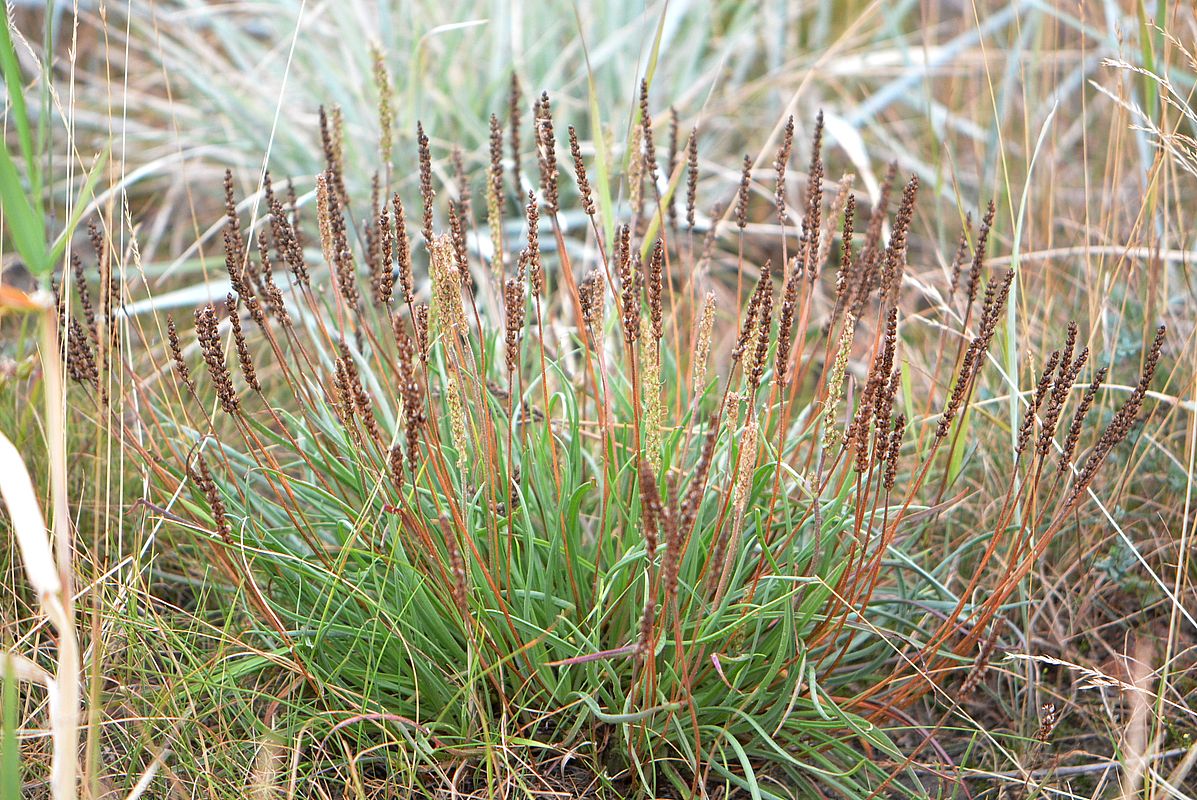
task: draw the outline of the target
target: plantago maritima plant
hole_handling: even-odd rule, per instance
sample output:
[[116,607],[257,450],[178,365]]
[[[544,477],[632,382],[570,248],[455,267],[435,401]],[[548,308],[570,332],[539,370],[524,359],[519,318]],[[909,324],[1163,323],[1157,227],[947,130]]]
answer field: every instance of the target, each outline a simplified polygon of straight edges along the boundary
[[[536,97],[533,118],[540,192],[528,195],[520,174],[522,93],[513,82],[505,162],[503,126],[492,116],[484,221],[473,216],[465,160],[420,126],[416,138],[421,230],[409,231],[400,169],[381,164],[373,200],[348,197],[336,114],[320,114],[326,168],[317,179],[317,231],[303,230],[295,200],[272,195],[253,250],[230,198],[225,257],[235,293],[196,311],[194,337],[169,322],[160,358],[167,381],[140,381],[149,435],[134,446],[150,463],[162,515],[185,531],[177,543],[215,569],[254,621],[268,656],[239,673],[293,672],[296,692],[324,704],[312,730],[320,746],[300,756],[314,781],[333,741],[400,766],[432,789],[463,764],[479,782],[519,773],[526,765],[575,758],[601,780],[638,794],[690,793],[722,783],[757,795],[919,793],[906,756],[888,732],[920,698],[966,673],[1005,605],[1139,414],[1163,338],[1156,338],[1140,385],[1077,470],[1072,465],[1100,372],[1057,442],[1056,429],[1086,362],[1073,331],[1029,402],[1017,479],[995,507],[966,586],[895,566],[943,511],[940,476],[1001,324],[1012,273],[985,269],[989,210],[973,253],[962,237],[943,314],[961,349],[929,389],[938,405],[930,413],[904,396],[903,293],[918,182],[890,175],[856,243],[853,220],[867,205],[844,180],[831,200],[823,195],[822,119],[816,124],[804,194],[796,204],[785,176],[797,144],[788,125],[770,184],[759,186],[749,159],[721,206],[734,203],[735,226],[699,220],[698,128],[682,143],[672,116],[667,172],[657,161],[647,82],[626,152],[627,205],[595,192],[575,129],[567,130],[580,214],[572,215],[548,94]],[[756,194],[770,195],[775,241],[761,241],[751,230]],[[737,305],[741,275],[760,275],[743,309]],[[883,238],[890,194],[902,197],[889,239]],[[499,225],[511,207],[524,207],[523,228]],[[725,233],[739,240],[732,256],[718,248]],[[356,287],[363,274],[374,288],[367,299]],[[608,241],[603,214],[619,221]]]

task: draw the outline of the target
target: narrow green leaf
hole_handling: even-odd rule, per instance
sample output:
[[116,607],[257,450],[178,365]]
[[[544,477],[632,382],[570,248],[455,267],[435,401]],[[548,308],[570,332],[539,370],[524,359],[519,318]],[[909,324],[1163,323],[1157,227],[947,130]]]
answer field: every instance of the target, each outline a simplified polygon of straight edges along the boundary
[[51,267],[61,258],[67,246],[82,215],[90,202],[95,187],[106,163],[109,153],[107,149],[100,153],[86,178],[73,207],[71,215],[64,229],[58,236],[51,249],[47,259]]
[[2,674],[0,674],[0,707],[3,717],[0,721],[0,796],[15,798],[21,795],[20,789],[21,783],[20,777],[19,746],[17,736],[17,706],[18,702],[17,679],[9,663],[8,659],[4,659]]
[[19,65],[10,29],[13,24],[7,10],[6,4],[5,24],[0,30],[0,70],[4,75],[12,110],[10,115],[16,125],[21,152],[27,168],[33,195],[40,196],[40,178],[38,172],[31,129],[24,96]]
[[14,163],[6,147],[0,147],[0,200],[3,204],[5,221],[14,245],[30,271],[39,278],[48,273],[48,261],[45,241],[44,220],[31,205]]

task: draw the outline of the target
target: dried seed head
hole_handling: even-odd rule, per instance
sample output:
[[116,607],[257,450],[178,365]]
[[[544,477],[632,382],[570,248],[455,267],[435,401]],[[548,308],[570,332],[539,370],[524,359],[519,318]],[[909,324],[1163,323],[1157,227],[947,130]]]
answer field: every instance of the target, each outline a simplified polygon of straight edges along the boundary
[[204,496],[212,515],[215,531],[225,544],[229,545],[233,544],[232,530],[227,518],[227,512],[218,488],[213,479],[202,453],[196,452],[195,467],[188,469],[192,481]]
[[448,209],[449,225],[449,235],[453,250],[455,262],[463,289],[470,286],[470,273],[468,261],[468,247],[462,222],[454,204],[450,204]]
[[395,232],[391,225],[389,208],[383,203],[378,213],[377,226],[380,236],[380,257],[376,263],[372,283],[375,301],[380,305],[385,306],[389,305],[392,299],[395,276],[394,264],[395,260]]
[[99,374],[91,342],[79,321],[72,317],[67,327],[66,342],[66,365],[69,376],[76,382],[90,385],[94,389],[99,389]]
[[1044,460],[1049,453],[1062,410],[1069,396],[1073,384],[1087,360],[1089,355],[1088,348],[1084,346],[1074,361],[1072,355],[1076,341],[1078,330],[1075,322],[1070,322],[1065,345],[1044,416],[1042,428],[1037,444],[1037,451]]
[[541,96],[539,106],[540,113],[536,121],[541,190],[546,212],[552,216],[559,211],[558,181],[558,169],[555,148],[555,142],[549,95],[545,91]]
[[1070,465],[1077,446],[1084,421],[1093,404],[1097,392],[1105,380],[1107,369],[1103,367],[1096,372],[1092,381],[1086,390],[1074,413],[1068,433],[1058,461],[1058,473],[1064,473]]
[[1165,326],[1160,325],[1146,357],[1143,370],[1138,384],[1124,404],[1115,414],[1099,439],[1086,461],[1064,505],[1065,509],[1070,507],[1091,482],[1109,454],[1131,431],[1137,419],[1148,388],[1156,370],[1166,331]]
[[1013,270],[1008,270],[997,282],[996,290],[990,291],[992,284],[987,287],[986,298],[983,304],[980,325],[980,333],[982,337],[983,350],[987,350],[996,331],[996,327],[1005,308],[1015,274]]
[[365,426],[367,434],[375,441],[381,444],[384,439],[372,409],[372,402],[370,396],[365,390],[354,358],[346,340],[342,338],[339,343],[341,367],[344,373],[350,401],[358,417]]
[[322,239],[325,243],[326,254],[332,267],[338,291],[348,307],[352,310],[359,309],[361,302],[360,294],[357,287],[356,273],[357,269],[353,253],[350,247],[344,212],[337,192],[331,190],[333,183],[333,176],[327,172],[323,178],[326,224],[326,230],[322,230]]
[[631,345],[640,337],[640,299],[636,279],[639,272],[639,254],[631,252],[630,243],[630,232],[627,225],[622,225],[618,231],[616,249],[616,258],[620,273],[622,317],[625,343]]
[[87,232],[89,240],[97,260],[99,268],[102,274],[106,266],[106,261],[108,260],[109,250],[105,236],[102,233],[94,220],[89,220],[87,224]]
[[898,165],[895,160],[888,165],[885,178],[881,186],[879,198],[871,213],[864,244],[862,251],[862,258],[868,262],[878,260],[882,251],[882,245],[881,238],[884,222],[888,214],[890,199],[897,176]]
[[1013,270],[1008,270],[1002,277],[989,282],[986,288],[986,297],[977,335],[973,337],[963,359],[955,380],[953,390],[937,425],[936,439],[942,439],[947,435],[954,417],[960,412],[968,387],[982,364],[996,330],[997,323],[1005,307],[1014,275]]
[[855,449],[855,455],[853,468],[857,473],[862,475],[868,470],[870,433],[873,417],[873,401],[872,394],[875,388],[872,382],[867,381],[861,400],[845,437],[845,444]]
[[995,622],[990,628],[989,634],[981,645],[973,665],[960,688],[960,696],[968,697],[975,691],[986,671],[997,642],[999,627]]
[[504,291],[506,332],[505,344],[506,366],[509,375],[514,374],[519,366],[519,344],[524,328],[526,307],[523,278],[525,270],[523,266],[528,259],[527,250],[521,255],[520,264],[516,276],[507,280]]
[[752,162],[750,156],[745,154],[743,160],[742,174],[737,194],[736,208],[735,209],[737,226],[742,231],[746,228],[748,220],[748,208],[750,193]]
[[1057,393],[1062,389],[1061,384],[1063,380],[1072,367],[1072,359],[1079,330],[1076,321],[1070,321],[1067,326],[1067,331],[1065,345],[1061,353],[1060,368],[1058,372],[1056,380],[1053,385],[1053,393]]
[[110,271],[101,299],[104,316],[104,323],[107,333],[106,344],[102,351],[109,353],[117,349],[117,342],[120,330],[118,313],[122,306],[123,284],[119,274],[115,271]]
[[844,174],[837,184],[838,188],[829,208],[829,212],[818,235],[815,251],[815,262],[814,267],[817,275],[829,259],[835,237],[837,220],[841,219],[853,186],[855,178],[850,174]]
[[880,453],[884,455],[884,446],[890,422],[890,416],[899,381],[900,373],[894,367],[897,342],[897,307],[891,307],[887,313],[880,368],[872,378],[878,382],[873,396],[877,431],[877,446]]
[[786,217],[786,173],[792,150],[794,127],[794,119],[792,115],[788,117],[774,163],[774,167],[776,175],[775,190],[775,202],[777,210],[779,224],[784,226]]
[[593,335],[596,330],[601,333],[605,300],[605,283],[602,275],[596,268],[592,268],[579,285],[579,299],[584,323],[591,331]]
[[846,201],[844,212],[840,265],[836,276],[836,303],[837,309],[842,306],[846,298],[849,278],[853,276],[855,264],[853,258],[852,243],[854,232],[854,222],[856,206],[855,195],[850,194]]
[[490,119],[489,149],[488,196],[493,194],[495,198],[501,198],[503,191],[502,183],[503,177],[502,152],[502,128],[498,118],[495,114],[491,114]]
[[241,324],[239,313],[238,300],[231,292],[227,294],[226,303],[235,345],[241,370],[248,386],[254,391],[261,392],[262,388],[257,376],[256,371]]
[[659,183],[659,170],[656,155],[651,114],[649,110],[649,100],[647,79],[642,79],[640,87],[640,121],[645,167],[651,185],[655,193]]
[[1015,453],[1022,455],[1030,439],[1037,413],[1050,386],[1055,369],[1060,360],[1060,351],[1054,350],[1049,356],[1045,363],[1034,391],[1026,409],[1016,442]]
[[392,200],[392,206],[394,213],[394,252],[400,289],[404,302],[410,306],[414,300],[411,248],[404,208],[398,193],[394,193]]
[[426,420],[421,385],[417,379],[414,363],[416,356],[416,346],[406,332],[399,317],[395,317],[393,322],[398,354],[399,393],[401,398],[408,468],[414,472],[416,467],[420,435]]
[[418,350],[421,362],[425,364],[428,363],[430,343],[430,306],[426,302],[414,306],[414,313],[413,322],[418,346]]
[[294,232],[297,247],[302,251],[304,244],[300,221],[300,215],[297,195],[293,181],[289,178],[287,182],[287,208],[289,215],[289,223]]
[[885,303],[897,303],[906,264],[907,238],[912,219],[919,181],[916,175],[912,175],[905,187],[889,243],[884,256],[882,276],[882,298]]
[[779,321],[778,346],[775,356],[774,380],[778,387],[784,389],[790,382],[789,366],[795,314],[797,309],[798,297],[802,272],[798,267],[797,257],[791,258],[782,292],[782,303]]
[[[672,184],[674,174],[679,162],[679,123],[676,108],[671,106],[669,110],[668,145],[667,161],[669,180]],[[670,198],[667,208],[667,212],[670,225],[674,231],[677,227],[677,211],[676,194]]]
[[217,318],[214,306],[210,303],[194,311],[197,337],[220,403],[226,413],[236,413],[239,409],[239,402],[225,360],[223,348],[219,339]]
[[1036,733],[1034,738],[1041,743],[1045,743],[1049,741],[1056,725],[1058,718],[1057,712],[1055,704],[1050,702],[1042,705],[1040,710],[1041,714],[1041,723],[1039,728]]
[[175,369],[180,379],[192,394],[196,394],[196,386],[184,358],[175,323],[172,316],[167,315],[167,328],[169,348]]
[[248,295],[251,291],[246,275],[248,258],[244,237],[241,229],[234,196],[232,170],[226,169],[224,177],[225,213],[226,220],[223,233],[226,269],[232,285],[239,295]]
[[641,458],[638,465],[638,475],[642,512],[641,519],[646,548],[646,559],[649,565],[655,560],[659,542],[659,532],[663,530],[666,513],[657,485],[654,471],[647,459]]
[[751,295],[739,335],[731,354],[733,362],[738,361],[748,352],[754,352],[755,336],[758,329],[757,320],[765,293],[772,294],[771,277],[771,262],[767,260],[761,267],[761,273],[756,287]]
[[420,189],[423,207],[423,235],[425,240],[430,246],[433,239],[433,205],[435,194],[432,183],[431,157],[429,140],[424,131],[422,123],[417,122],[417,137]]
[[687,147],[687,178],[686,211],[687,226],[692,232],[695,226],[696,216],[697,187],[699,174],[698,165],[698,143],[697,138],[698,130],[696,126],[691,132]]
[[486,195],[487,207],[487,220],[492,246],[491,266],[495,282],[501,287],[503,276],[503,244],[501,223],[502,211],[503,183],[502,150],[502,131],[497,117],[492,114],[490,120],[490,164]]
[[1143,371],[1134,393],[1140,404],[1145,396],[1157,368],[1166,334],[1166,326],[1162,324],[1157,327],[1154,338],[1147,355]]
[[527,238],[527,258],[526,265],[529,272],[533,294],[538,296],[543,294],[543,271],[540,252],[538,227],[539,219],[539,211],[534,193],[530,191],[528,195],[528,203],[525,208],[528,233]]
[[872,292],[880,283],[880,261],[883,250],[881,240],[884,222],[888,213],[890,196],[897,173],[897,162],[890,163],[878,200],[872,211],[860,252],[859,263],[860,276],[856,283],[850,307],[851,313],[859,319],[865,303]]
[[663,283],[664,243],[659,237],[655,242],[651,255],[649,266],[648,299],[653,338],[654,342],[659,343],[663,336]]
[[[288,326],[293,324],[281,291],[274,279],[269,249],[264,233],[260,233],[258,237],[259,253],[262,264],[261,283],[261,292],[266,308],[281,325]],[[265,328],[265,319],[256,301],[251,308],[251,314],[260,327]]]
[[571,154],[574,162],[575,174],[580,196],[580,200],[584,213],[591,218],[595,217],[596,209],[586,171],[576,130],[572,125],[568,127],[568,132]]
[[995,215],[995,205],[991,199],[988,204],[986,212],[982,220],[978,233],[977,240],[969,272],[966,291],[967,301],[967,307],[971,308],[975,300],[984,263],[987,243]]
[[294,275],[296,282],[305,287],[310,286],[310,278],[297,232],[288,219],[285,210],[279,201],[275,200],[271,206],[271,213],[270,224],[271,235],[277,250]]
[[975,337],[971,340],[954,381],[953,388],[948,401],[938,421],[935,439],[940,440],[945,438],[950,429],[952,421],[959,412],[967,389],[974,373],[974,365],[977,358],[977,347],[980,337]]
[[398,442],[394,442],[391,446],[388,452],[388,468],[391,479],[396,491],[401,492],[405,482],[403,472],[403,452]]
[[354,396],[344,359],[339,356],[334,359],[334,369],[332,377],[333,390],[332,395],[332,405],[337,417],[350,434],[357,445],[362,445],[359,430],[353,425],[354,415]]
[[76,292],[88,333],[93,341],[98,342],[99,336],[95,312],[83,265],[77,254],[71,252],[70,260]]
[[322,104],[319,109],[319,125],[322,147],[325,163],[325,171],[333,175],[332,188],[343,200],[345,196],[344,188],[340,181],[340,177],[342,173],[342,157],[340,128],[342,119],[339,108],[334,107],[332,121]]
[[803,260],[807,277],[813,282],[818,276],[818,254],[820,250],[821,212],[822,204],[824,169],[821,150],[824,119],[821,109],[817,115],[812,141],[812,149],[808,177],[805,213],[802,226],[802,239],[805,243],[803,250]]
[[[511,78],[509,101],[509,124],[510,148],[512,163],[513,189],[517,197],[521,195],[520,177],[521,173],[520,134],[520,108],[522,104],[521,90],[517,74],[513,72]],[[501,186],[497,186],[497,193],[501,198],[502,194]]]
[[884,488],[888,492],[893,490],[896,480],[897,469],[902,440],[906,425],[906,418],[904,414],[900,413],[894,418],[893,429],[889,438],[885,460],[886,466],[883,481]]
[[[751,352],[750,360],[744,365],[748,375],[749,400],[755,396],[757,390],[761,384],[765,367],[768,349],[770,344],[773,312],[773,293],[771,279],[765,285],[765,290],[762,295],[758,310],[758,327],[754,339],[754,348]],[[767,262],[766,271],[769,266]]]

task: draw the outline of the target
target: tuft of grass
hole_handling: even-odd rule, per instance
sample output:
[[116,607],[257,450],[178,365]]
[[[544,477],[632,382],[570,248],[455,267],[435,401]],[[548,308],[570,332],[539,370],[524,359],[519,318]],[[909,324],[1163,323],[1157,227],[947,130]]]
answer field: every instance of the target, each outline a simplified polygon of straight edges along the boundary
[[[898,330],[918,178],[906,182],[891,226],[885,202],[855,220],[856,198],[823,195],[822,116],[815,125],[805,186],[796,203],[782,178],[771,193],[780,224],[773,239],[747,238],[758,176],[746,171],[736,226],[698,231],[668,211],[677,179],[661,172],[647,88],[642,89],[636,146],[624,153],[626,204],[588,197],[583,233],[566,238],[558,202],[565,188],[548,94],[535,101],[539,191],[526,194],[497,161],[487,170],[498,201],[526,203],[523,230],[495,252],[453,185],[434,180],[434,148],[419,128],[419,195],[401,199],[378,170],[371,198],[351,196],[338,114],[327,115],[315,210],[298,208],[265,182],[259,227],[247,226],[226,176],[225,263],[232,290],[224,304],[195,310],[195,338],[172,332],[138,382],[145,432],[124,442],[150,468],[149,506],[198,582],[220,581],[227,603],[250,623],[258,655],[202,675],[228,693],[250,682],[288,685],[282,717],[314,742],[293,766],[306,783],[396,781],[437,791],[461,779],[492,792],[574,760],[603,785],[644,795],[737,789],[762,798],[821,792],[926,796],[928,783],[911,765],[929,741],[899,747],[912,708],[988,668],[972,651],[1000,634],[1000,619],[1138,417],[1163,345],[1161,328],[1135,390],[1083,454],[1060,423],[1088,360],[1074,329],[1026,404],[1013,470],[961,553],[973,576],[958,586],[929,553],[950,500],[944,498],[955,426],[985,384],[986,361],[1005,314],[1013,272],[987,269],[983,238],[935,313],[948,342],[925,390],[944,393],[925,413],[912,406]],[[766,253],[745,308],[709,272],[724,258],[751,281],[756,253]],[[793,151],[788,133],[775,156],[776,176],[784,176]],[[709,291],[724,310],[703,322]],[[585,161],[575,160],[575,178],[585,199]],[[1077,406],[1074,428],[1082,432],[1088,406]],[[714,349],[715,369],[693,363]],[[948,701],[940,725],[963,710]],[[604,213],[619,223],[608,240]]]

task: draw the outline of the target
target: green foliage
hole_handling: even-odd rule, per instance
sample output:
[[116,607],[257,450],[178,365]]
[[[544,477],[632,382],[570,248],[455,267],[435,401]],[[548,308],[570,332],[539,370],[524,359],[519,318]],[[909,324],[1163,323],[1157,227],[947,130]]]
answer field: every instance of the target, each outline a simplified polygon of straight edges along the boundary
[[18,797],[21,793],[20,747],[17,734],[18,724],[17,708],[18,704],[17,679],[6,657],[0,671],[0,789],[5,797]]
[[62,258],[71,236],[101,175],[107,155],[106,151],[98,157],[84,180],[65,228],[57,237],[51,238],[43,203],[43,185],[39,162],[42,155],[35,148],[31,120],[25,100],[19,65],[10,29],[11,21],[6,7],[4,27],[0,27],[0,69],[3,73],[10,106],[8,116],[15,126],[21,159],[25,167],[25,182],[19,175],[16,162],[6,142],[0,149],[0,198],[3,202],[5,224],[14,245],[30,272],[44,282]]

